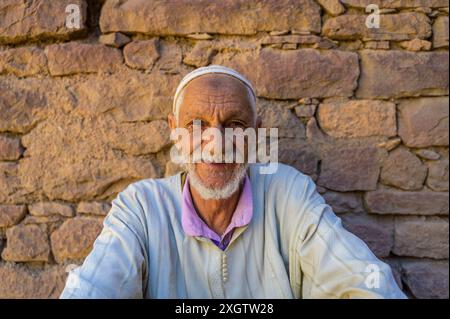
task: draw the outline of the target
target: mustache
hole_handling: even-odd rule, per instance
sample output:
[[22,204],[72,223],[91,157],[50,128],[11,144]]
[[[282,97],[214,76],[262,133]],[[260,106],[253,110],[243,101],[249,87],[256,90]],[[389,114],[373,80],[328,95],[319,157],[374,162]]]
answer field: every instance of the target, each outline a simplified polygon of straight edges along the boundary
[[[196,163],[200,162],[204,163],[237,164],[241,164],[246,162],[245,156],[240,153],[235,153],[227,155],[225,154],[216,153],[212,154],[208,152],[203,152],[199,154],[201,156],[197,156],[193,153],[189,154],[181,154],[182,162],[185,163]],[[236,161],[237,158],[242,158],[242,160]]]
[[202,162],[207,163],[225,163],[225,155],[217,154],[211,154],[207,153],[202,156]]

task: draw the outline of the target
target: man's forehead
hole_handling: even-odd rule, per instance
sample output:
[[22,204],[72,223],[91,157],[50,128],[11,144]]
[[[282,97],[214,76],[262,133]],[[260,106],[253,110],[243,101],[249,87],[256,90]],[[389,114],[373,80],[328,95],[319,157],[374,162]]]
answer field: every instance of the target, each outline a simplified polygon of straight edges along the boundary
[[187,117],[192,117],[207,118],[214,115],[217,112],[222,117],[226,118],[231,116],[245,119],[253,117],[252,107],[250,106],[248,101],[224,95],[220,96],[212,96],[208,94],[203,94],[191,99],[186,99],[183,106],[180,111],[180,117],[186,118]]
[[189,113],[196,110],[214,107],[217,106],[224,107],[224,110],[231,110],[236,109],[244,110],[243,106],[247,106],[249,111],[252,112],[252,107],[249,98],[249,92],[245,85],[239,80],[230,76],[222,74],[209,74],[195,79],[185,87],[183,94],[183,107],[180,113]]
[[213,105],[228,105],[232,106],[236,104],[240,105],[242,108],[242,104],[249,104],[248,98],[244,95],[230,91],[225,90],[215,91],[204,91],[194,91],[186,92],[183,100],[185,104],[206,105],[204,106]]
[[230,94],[239,96],[242,95],[245,97],[247,93],[247,88],[245,84],[241,81],[232,76],[225,74],[219,74],[207,74],[194,79],[188,83],[184,89],[184,95],[186,96],[192,93],[197,94],[202,93],[206,93],[213,97],[217,96],[219,98],[225,94],[231,95]]

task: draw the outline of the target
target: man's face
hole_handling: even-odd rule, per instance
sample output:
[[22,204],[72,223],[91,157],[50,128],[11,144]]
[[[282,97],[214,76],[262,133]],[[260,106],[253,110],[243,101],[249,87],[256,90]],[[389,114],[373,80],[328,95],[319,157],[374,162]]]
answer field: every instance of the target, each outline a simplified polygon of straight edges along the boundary
[[[169,116],[169,123],[172,129],[178,127],[187,129],[192,132],[194,120],[201,121],[201,130],[203,131],[208,128],[215,128],[221,131],[223,137],[226,128],[237,129],[255,128],[259,123],[259,119],[256,119],[254,113],[246,86],[240,81],[228,75],[220,74],[208,74],[195,79],[184,88],[182,103],[180,108],[178,122],[173,116]],[[239,170],[247,165],[243,163],[210,163],[203,161],[189,165],[189,170],[194,170],[197,177],[204,186],[211,189],[220,189],[226,187],[228,183],[232,182]],[[213,140],[212,135],[210,138],[202,141],[201,147],[203,151],[205,145]],[[192,154],[193,149],[191,144],[189,149]],[[222,140],[222,147],[224,144],[224,137]]]

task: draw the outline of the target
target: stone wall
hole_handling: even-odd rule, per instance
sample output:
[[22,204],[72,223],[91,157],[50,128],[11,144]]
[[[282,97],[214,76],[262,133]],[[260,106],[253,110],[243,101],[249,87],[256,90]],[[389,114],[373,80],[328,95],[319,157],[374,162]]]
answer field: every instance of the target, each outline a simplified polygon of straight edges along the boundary
[[[397,281],[411,298],[448,298],[449,245],[448,200],[449,141],[448,130],[448,0],[235,0],[231,1],[201,0],[184,1],[138,0],[1,0],[0,8],[0,298],[57,297],[62,289],[68,269],[81,262],[88,253],[116,194],[133,181],[173,174],[177,168],[169,162],[169,128],[165,122],[176,86],[184,74],[197,67],[220,63],[238,69],[253,82],[258,94],[258,110],[266,127],[279,127],[281,161],[292,165],[313,178],[322,194],[350,230],[365,240],[377,255],[392,265]],[[78,4],[82,16],[80,29],[67,29],[65,8],[68,3]],[[381,8],[380,29],[367,29],[365,7],[372,2]]]

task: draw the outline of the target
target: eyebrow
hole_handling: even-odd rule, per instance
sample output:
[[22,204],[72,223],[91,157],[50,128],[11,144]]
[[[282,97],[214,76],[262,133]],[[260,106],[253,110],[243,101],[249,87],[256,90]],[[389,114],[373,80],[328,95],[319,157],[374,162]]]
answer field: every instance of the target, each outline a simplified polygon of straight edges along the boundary
[[[223,122],[227,122],[233,119],[237,119],[242,121],[246,123],[244,124],[250,125],[252,121],[251,122],[251,118],[247,117],[245,117],[245,118],[241,116],[242,113],[236,108],[229,112]],[[202,122],[209,123],[210,121],[206,118],[204,113],[200,113],[196,112],[183,124],[184,126],[191,123],[194,120],[201,120]]]
[[246,122],[248,122],[249,119],[246,116],[245,118],[241,117],[242,112],[241,112],[238,110],[234,110],[230,112],[225,120],[225,121],[229,121],[231,119],[238,119],[242,120]]

